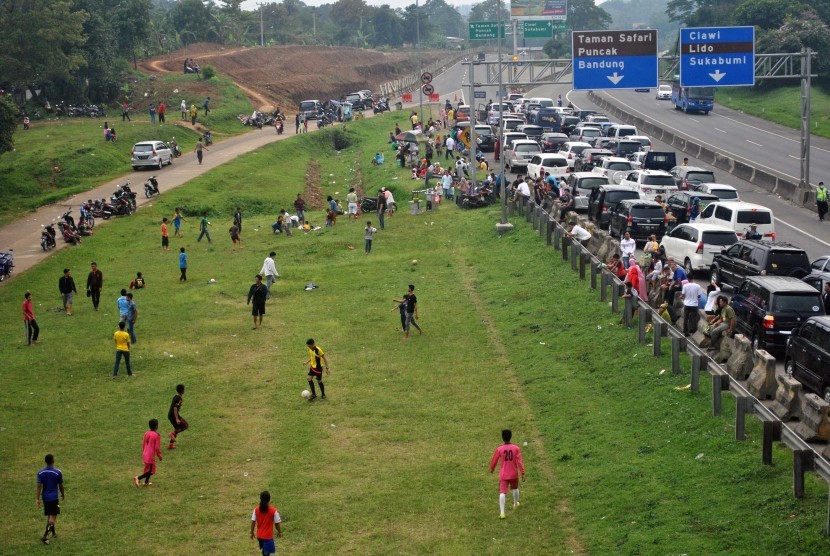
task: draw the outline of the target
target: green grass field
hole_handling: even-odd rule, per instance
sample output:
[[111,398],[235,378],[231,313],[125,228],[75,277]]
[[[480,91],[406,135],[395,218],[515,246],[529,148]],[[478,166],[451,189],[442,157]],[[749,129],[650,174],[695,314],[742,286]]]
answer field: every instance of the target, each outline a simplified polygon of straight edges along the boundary
[[[721,88],[716,91],[716,102],[751,115],[763,118],[794,129],[800,129],[801,123],[801,93],[799,85],[765,90],[757,90],[747,87]],[[814,85],[811,91],[811,122],[810,127],[813,134],[824,137],[830,137],[830,95],[823,89]]]
[[[119,109],[110,108],[106,119],[72,118],[34,121],[29,131],[18,129],[14,136],[15,150],[0,157],[0,225],[10,222],[26,212],[86,190],[130,172],[130,150],[137,141],[154,139],[170,141],[174,136],[184,152],[192,150],[201,132],[193,129],[189,121],[181,121],[179,107],[182,98],[191,99],[200,109],[199,124],[212,130],[217,141],[227,136],[239,134],[251,129],[241,125],[237,119],[238,114],[251,114],[250,102],[226,77],[218,76],[207,82],[194,77],[175,74],[161,76],[153,81],[141,76],[134,92],[141,100],[133,103],[135,110],[131,116],[132,122],[122,122]],[[165,125],[151,125],[146,107],[152,100],[157,104],[162,98],[169,104]],[[118,143],[105,143],[103,136],[104,121],[117,130]],[[200,114],[203,95],[210,95],[213,109],[206,117]],[[141,90],[148,93],[147,100],[140,94]]]
[[[331,130],[283,141],[229,163],[164,196],[132,218],[113,221],[78,248],[64,250],[0,288],[0,339],[5,359],[0,376],[0,480],[5,488],[0,503],[0,554],[41,553],[42,518],[34,505],[35,475],[48,451],[65,474],[67,496],[52,549],[67,554],[256,554],[256,544],[248,539],[250,514],[264,488],[284,517],[280,552],[309,554],[797,554],[826,552],[822,528],[828,487],[810,475],[804,502],[791,497],[791,452],[776,447],[773,467],[761,466],[761,430],[751,419],[746,442],[734,442],[734,403],[726,396],[724,418],[711,418],[708,378],[702,377],[701,394],[675,390],[689,379],[670,375],[668,358],[654,359],[577,275],[517,216],[515,232],[499,238],[493,229],[499,210],[461,211],[451,204],[418,216],[407,214],[407,191],[422,186],[389,163],[377,169],[368,163],[394,124],[393,114],[348,125],[353,146],[337,152],[330,146]],[[377,235],[371,256],[363,255],[363,224],[340,219],[335,227],[288,238],[270,234],[270,222],[304,188],[308,162],[319,161],[322,193],[342,197],[353,182],[373,194],[382,184],[392,187],[401,209]],[[140,443],[149,418],[159,418],[163,439],[170,430],[165,414],[178,382],[187,386],[182,414],[191,422],[174,452],[166,451],[153,487],[136,491],[131,478],[142,470]],[[504,427],[512,428],[527,468],[520,509],[498,521],[497,481],[487,467]],[[142,270],[149,286],[136,294],[139,313],[133,357],[134,378],[111,379],[117,295]],[[96,260],[106,279],[100,312],[81,294],[72,318],[52,309],[60,305],[56,284],[63,268],[69,266],[82,286],[91,261]],[[253,330],[245,295],[268,252],[274,249],[280,276],[261,329]],[[170,253],[160,251],[159,221],[177,206],[211,212],[213,244],[196,243],[196,218],[186,219],[183,239],[172,238]],[[326,350],[332,369],[325,402],[302,401],[309,336]],[[411,283],[416,285],[424,335],[403,340],[393,300]],[[33,291],[42,343],[25,347],[19,309],[26,289]],[[244,250],[233,256],[227,230],[234,206],[244,207]],[[177,253],[181,245],[190,253],[189,282],[178,282]],[[322,225],[321,206],[308,219]],[[311,280],[321,287],[303,291]]]

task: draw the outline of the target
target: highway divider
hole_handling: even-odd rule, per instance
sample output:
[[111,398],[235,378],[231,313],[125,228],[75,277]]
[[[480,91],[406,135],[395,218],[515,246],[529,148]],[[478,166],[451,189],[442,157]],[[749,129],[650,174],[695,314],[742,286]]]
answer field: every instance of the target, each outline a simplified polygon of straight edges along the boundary
[[783,175],[778,175],[757,167],[750,161],[740,160],[728,154],[718,152],[707,146],[698,144],[689,138],[666,130],[654,123],[629,113],[606,98],[591,91],[588,94],[589,99],[607,113],[622,122],[636,126],[650,136],[714,167],[727,172],[743,180],[758,186],[765,190],[806,209],[816,211],[815,190],[812,185],[806,190],[799,187],[798,183]]

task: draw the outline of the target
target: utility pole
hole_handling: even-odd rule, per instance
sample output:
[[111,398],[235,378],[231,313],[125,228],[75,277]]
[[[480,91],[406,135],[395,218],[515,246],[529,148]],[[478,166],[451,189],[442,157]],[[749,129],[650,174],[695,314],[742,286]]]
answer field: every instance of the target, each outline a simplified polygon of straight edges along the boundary
[[[504,111],[500,109],[499,126],[499,151],[500,173],[501,219],[496,225],[496,229],[500,233],[512,230],[514,226],[507,221],[506,195],[507,191],[505,175],[503,135],[504,135]],[[498,102],[502,103],[501,94],[503,90],[502,75],[503,75],[502,62],[503,53],[502,50],[502,36],[501,32],[502,20],[502,5],[501,0],[498,0],[498,18],[497,29],[498,59],[499,91]]]
[[263,6],[266,4],[264,3],[257,2],[258,7],[259,5],[260,11],[260,20],[261,42],[261,46],[264,47],[264,34],[263,11]]
[[416,31],[417,53],[417,58],[419,70],[418,71],[419,95],[419,120],[423,130],[423,94],[422,85],[420,82],[420,77],[423,73],[421,57],[420,28],[419,21],[420,23],[420,14],[419,1],[416,0]]

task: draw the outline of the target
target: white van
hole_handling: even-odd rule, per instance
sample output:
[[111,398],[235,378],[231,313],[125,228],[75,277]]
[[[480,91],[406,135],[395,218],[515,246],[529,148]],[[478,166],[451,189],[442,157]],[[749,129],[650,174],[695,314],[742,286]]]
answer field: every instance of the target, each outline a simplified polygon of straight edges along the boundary
[[539,104],[544,108],[549,108],[554,107],[556,103],[554,102],[552,98],[546,97],[534,97],[530,99],[530,103]]
[[752,203],[728,201],[711,202],[698,217],[697,222],[723,226],[733,230],[744,240],[751,225],[755,223],[758,232],[762,235],[764,240],[775,240],[774,216],[769,208]]
[[606,131],[605,135],[610,138],[621,139],[630,136],[638,136],[640,135],[636,126],[620,124],[616,124],[609,127]]

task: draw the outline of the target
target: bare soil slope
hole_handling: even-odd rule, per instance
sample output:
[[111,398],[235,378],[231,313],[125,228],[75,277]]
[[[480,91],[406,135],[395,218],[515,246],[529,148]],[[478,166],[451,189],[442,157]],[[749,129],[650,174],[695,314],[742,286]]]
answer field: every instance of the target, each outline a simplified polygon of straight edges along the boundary
[[[418,65],[413,52],[386,53],[357,48],[312,46],[277,46],[261,48],[224,47],[214,43],[199,43],[167,55],[145,60],[138,65],[142,71],[152,74],[182,72],[185,58],[191,58],[201,66],[212,65],[222,74],[228,76],[248,95],[255,106],[262,107],[279,106],[288,112],[294,113],[299,102],[306,99],[325,100],[363,89],[376,91],[379,84],[397,77],[417,71]],[[441,52],[427,52],[422,54],[424,66],[442,57]]]

